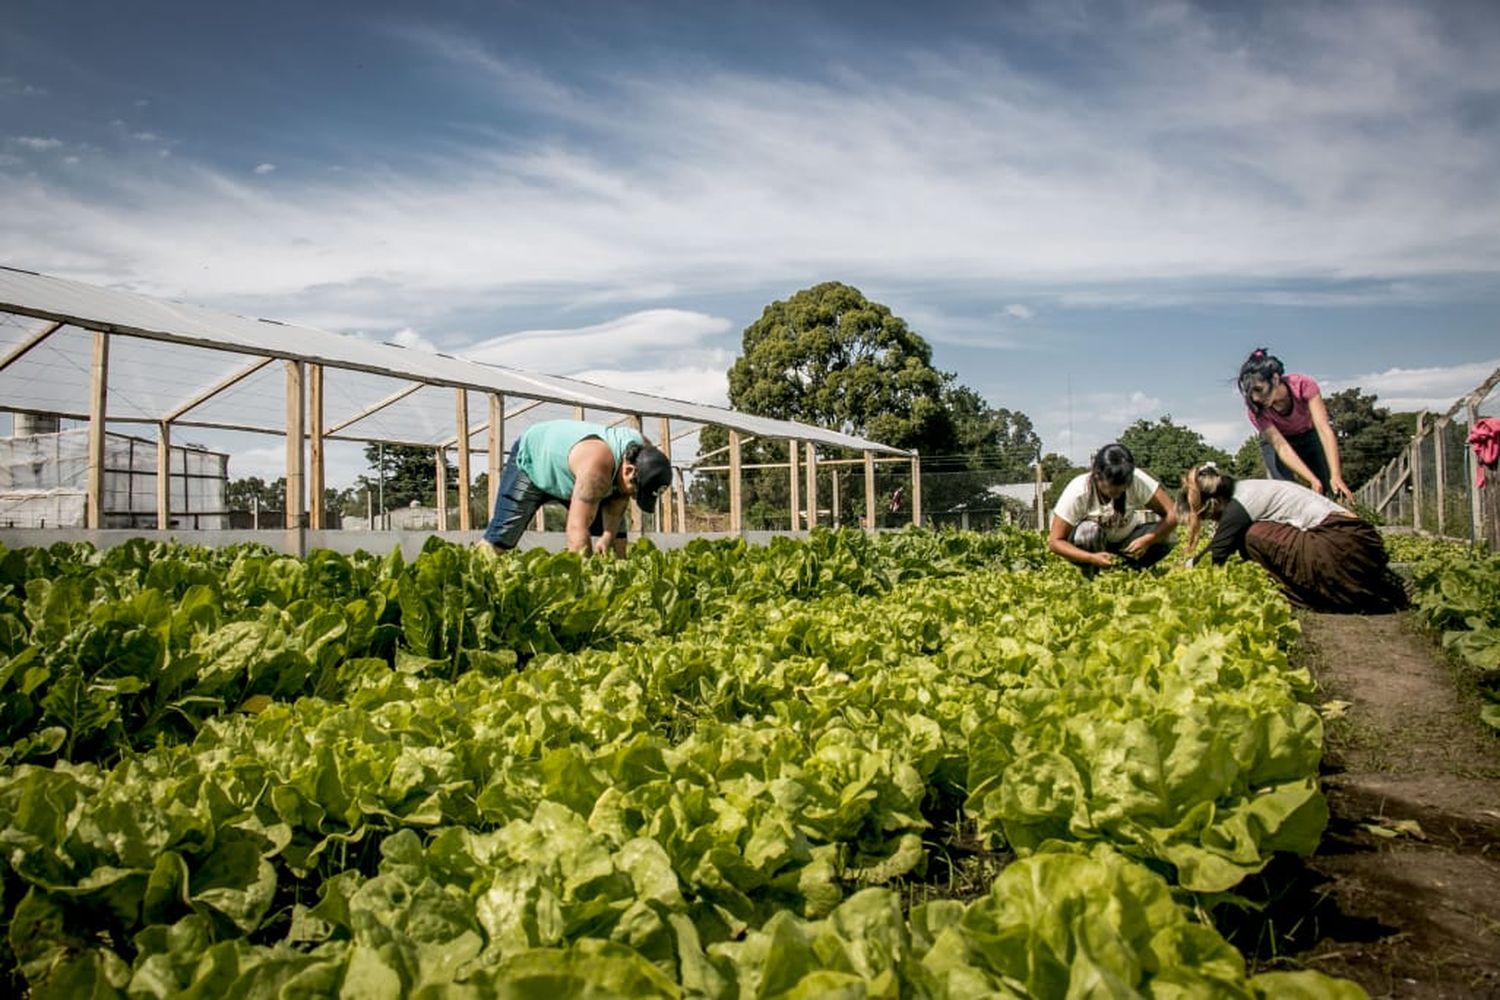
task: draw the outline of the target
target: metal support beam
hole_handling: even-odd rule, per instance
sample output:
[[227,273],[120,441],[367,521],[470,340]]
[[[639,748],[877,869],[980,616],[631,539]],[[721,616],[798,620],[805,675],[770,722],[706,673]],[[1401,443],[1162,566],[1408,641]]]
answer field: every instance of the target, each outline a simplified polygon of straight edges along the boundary
[[807,526],[810,531],[817,526],[818,517],[817,502],[817,468],[818,462],[815,444],[809,440],[806,444]]
[[437,530],[442,533],[448,530],[447,482],[446,461],[446,448],[439,447],[434,449],[436,468],[436,488]]

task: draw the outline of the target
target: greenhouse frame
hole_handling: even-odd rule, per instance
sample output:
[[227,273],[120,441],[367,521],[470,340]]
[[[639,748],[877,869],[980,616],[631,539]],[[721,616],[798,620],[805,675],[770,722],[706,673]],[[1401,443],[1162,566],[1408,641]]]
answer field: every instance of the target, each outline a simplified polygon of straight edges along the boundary
[[[820,465],[863,464],[866,526],[876,525],[875,465],[891,461],[911,464],[911,523],[922,523],[918,454],[834,430],[423,351],[266,319],[258,319],[0,266],[0,412],[86,421],[89,433],[85,536],[107,545],[104,474],[107,428],[123,425],[154,427],[157,447],[157,531],[169,531],[173,512],[169,486],[173,436],[188,427],[271,435],[285,439],[286,550],[301,553],[311,546],[348,548],[324,528],[325,446],[340,441],[431,447],[435,456],[439,530],[474,531],[469,494],[475,456],[484,456],[492,507],[506,448],[525,427],[542,420],[572,417],[635,427],[670,455],[673,443],[709,424],[728,429],[729,533],[744,534],[741,447],[753,438],[788,441],[789,531],[809,529],[818,525],[817,472]],[[679,462],[671,498],[664,490],[652,526],[663,537],[681,533],[686,515],[683,467]],[[447,452],[455,452],[458,472],[456,526],[445,509]],[[10,529],[15,544],[36,544],[38,529]],[[631,506],[632,532],[643,531],[641,512]],[[858,454],[852,458],[832,457],[834,449]],[[214,541],[206,531],[193,533],[194,540]]]

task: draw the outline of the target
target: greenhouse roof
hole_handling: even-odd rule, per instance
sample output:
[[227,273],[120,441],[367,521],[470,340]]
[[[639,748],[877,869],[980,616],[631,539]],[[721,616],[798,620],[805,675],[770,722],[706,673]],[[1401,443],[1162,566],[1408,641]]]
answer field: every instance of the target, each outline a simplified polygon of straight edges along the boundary
[[[112,333],[108,363],[108,419],[112,422],[160,423],[276,434],[285,433],[285,380],[274,360],[302,361],[324,366],[324,434],[331,439],[441,446],[455,442],[455,390],[464,390],[469,412],[484,415],[492,392],[505,396],[507,432],[538,420],[571,415],[575,406],[605,414],[653,416],[700,425],[717,424],[752,435],[895,455],[908,452],[838,431],[740,413],[733,410],[368,341],[358,337],[218,311],[0,266],[0,409],[88,419],[94,331]],[[475,446],[483,447],[483,417],[469,428]]]

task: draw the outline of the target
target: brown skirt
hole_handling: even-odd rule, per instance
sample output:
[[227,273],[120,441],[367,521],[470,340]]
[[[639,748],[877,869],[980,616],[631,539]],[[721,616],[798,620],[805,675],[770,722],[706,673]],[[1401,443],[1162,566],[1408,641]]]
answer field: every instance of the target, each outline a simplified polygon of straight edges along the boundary
[[1319,611],[1345,613],[1387,613],[1407,606],[1404,588],[1388,567],[1388,557],[1378,531],[1371,524],[1352,516],[1333,513],[1320,524],[1305,531],[1291,525],[1269,522],[1256,522],[1249,528],[1244,545],[1247,556],[1267,569],[1276,578],[1289,600],[1295,605]]

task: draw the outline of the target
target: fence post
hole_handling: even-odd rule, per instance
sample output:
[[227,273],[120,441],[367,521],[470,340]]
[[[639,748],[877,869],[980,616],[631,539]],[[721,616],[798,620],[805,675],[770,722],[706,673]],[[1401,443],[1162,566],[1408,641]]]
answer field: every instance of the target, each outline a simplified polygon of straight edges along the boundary
[[1445,490],[1446,484],[1444,450],[1444,437],[1448,422],[1445,418],[1435,421],[1434,427],[1435,482],[1437,502],[1437,531],[1439,536],[1446,536],[1445,526],[1446,518],[1446,503]]
[[[1489,535],[1483,522],[1484,510],[1480,489],[1476,484],[1479,470],[1478,458],[1473,447],[1466,447],[1466,451],[1471,513],[1471,544],[1476,544],[1481,539],[1487,539]],[[1469,427],[1472,431],[1479,418],[1477,397],[1471,395],[1466,406]]]
[[1421,443],[1424,432],[1424,424],[1426,415],[1425,411],[1417,414],[1415,431],[1410,448],[1411,455],[1410,462],[1413,499],[1412,514],[1412,526],[1415,533],[1422,530],[1423,499],[1422,495],[1423,481],[1421,466]]

